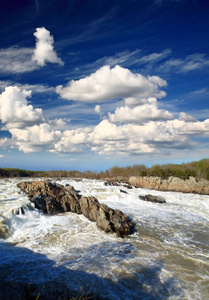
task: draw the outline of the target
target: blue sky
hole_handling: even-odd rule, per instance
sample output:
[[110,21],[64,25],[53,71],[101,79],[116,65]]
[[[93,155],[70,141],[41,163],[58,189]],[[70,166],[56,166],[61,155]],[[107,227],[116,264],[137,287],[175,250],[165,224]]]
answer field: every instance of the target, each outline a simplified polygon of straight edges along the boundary
[[132,0],[126,1],[120,0],[45,0],[28,0],[14,1],[8,0],[0,3],[0,117],[1,121],[0,142],[0,166],[22,168],[32,170],[104,170],[114,165],[123,166],[143,163],[148,166],[155,164],[186,162],[208,157],[209,135],[209,2],[201,0]]

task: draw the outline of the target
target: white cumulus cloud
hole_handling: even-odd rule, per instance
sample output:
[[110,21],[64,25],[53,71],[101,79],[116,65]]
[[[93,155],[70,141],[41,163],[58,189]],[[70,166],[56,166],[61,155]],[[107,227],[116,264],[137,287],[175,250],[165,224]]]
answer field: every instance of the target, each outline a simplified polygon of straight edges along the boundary
[[83,152],[83,148],[88,146],[89,133],[91,132],[91,129],[87,127],[85,128],[79,128],[71,130],[67,130],[62,133],[62,136],[60,140],[55,144],[55,148],[54,152],[69,153],[76,153]]
[[27,153],[40,151],[44,149],[47,150],[54,148],[54,143],[57,142],[61,135],[60,131],[54,131],[49,124],[45,123],[28,127],[24,128],[26,129],[13,128],[9,130],[12,135],[13,140],[16,141],[16,145],[18,146],[20,151]]
[[54,149],[54,144],[58,142],[61,137],[61,132],[55,128],[66,126],[65,123],[62,119],[56,119],[53,121],[49,121],[45,119],[42,109],[38,108],[34,109],[33,106],[28,104],[27,98],[31,96],[31,90],[21,90],[20,87],[14,86],[5,87],[5,91],[0,95],[0,118],[4,126],[3,130],[8,130],[12,137],[10,138],[1,139],[0,145],[1,147],[12,146],[18,146],[19,150],[26,153],[39,151],[43,150],[49,150]]
[[54,42],[53,36],[51,36],[49,31],[43,27],[41,28],[37,28],[35,33],[33,34],[36,38],[36,47],[33,54],[32,60],[37,62],[38,65],[42,66],[46,65],[47,62],[53,63],[57,63],[61,65],[65,65],[64,64],[60,58],[59,58],[54,50],[53,44]]
[[201,122],[196,120],[197,121],[191,121],[190,119],[190,123],[187,119],[187,121],[181,120],[173,120],[168,122],[169,125],[174,127],[177,134],[178,133],[179,135],[196,136],[209,136],[209,119],[205,119],[205,120]]
[[118,123],[123,123],[121,122],[130,123],[142,123],[150,121],[165,120],[173,119],[173,115],[168,111],[163,109],[158,109],[157,105],[157,101],[156,98],[147,98],[147,103],[142,105],[131,108],[127,106],[121,107],[116,108],[115,113],[113,114],[109,113],[109,119],[111,122]]
[[34,109],[32,105],[28,105],[27,97],[31,97],[31,91],[23,90],[16,86],[10,86],[5,88],[5,90],[0,96],[0,116],[2,123],[6,123],[6,128],[17,127],[22,127],[34,124],[43,122],[44,120],[42,109],[38,108]]
[[157,76],[153,76],[145,77],[140,74],[136,74],[132,73],[129,69],[124,68],[118,65],[112,68],[107,65],[99,69],[94,73],[89,76],[76,81],[71,80],[65,88],[61,85],[56,88],[57,93],[63,98],[69,100],[81,101],[88,102],[96,102],[107,101],[112,99],[132,97],[134,96],[143,97],[155,97],[160,98],[165,96],[167,94],[163,91],[159,90],[159,88],[167,85],[166,81],[162,79]]

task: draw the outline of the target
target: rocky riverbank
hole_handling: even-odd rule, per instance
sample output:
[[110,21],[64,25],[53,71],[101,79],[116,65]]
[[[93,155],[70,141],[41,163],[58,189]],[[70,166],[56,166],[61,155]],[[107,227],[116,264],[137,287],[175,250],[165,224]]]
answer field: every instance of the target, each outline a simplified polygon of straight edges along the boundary
[[190,177],[190,178],[185,180],[175,177],[172,176],[167,179],[163,179],[159,177],[149,177],[147,176],[143,177],[139,177],[131,176],[129,179],[129,184],[133,185],[135,187],[151,189],[163,191],[171,191],[187,193],[193,193],[209,195],[209,181],[208,181],[204,179],[198,179],[194,177]]

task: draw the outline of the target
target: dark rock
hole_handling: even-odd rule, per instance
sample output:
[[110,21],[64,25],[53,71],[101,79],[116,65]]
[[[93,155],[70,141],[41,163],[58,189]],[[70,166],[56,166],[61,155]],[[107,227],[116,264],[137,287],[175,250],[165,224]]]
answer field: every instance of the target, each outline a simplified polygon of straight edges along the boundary
[[144,196],[140,195],[139,198],[140,199],[146,201],[148,201],[156,203],[166,203],[165,199],[163,197],[151,195],[149,194]]
[[107,179],[104,184],[106,186],[119,186],[120,184],[115,180],[117,179]]
[[80,203],[81,210],[84,216],[88,218],[92,221],[96,221],[98,217],[99,212],[98,212],[100,207],[100,203],[99,202],[95,197],[91,196],[90,197],[82,196],[79,203]]
[[82,214],[90,220],[96,222],[97,226],[106,232],[115,232],[121,236],[131,234],[133,231],[134,227],[132,223],[122,212],[118,210],[114,210],[110,208],[104,204],[100,204],[96,198],[92,196],[87,197],[85,196],[80,196],[75,190],[73,186],[63,186],[59,184],[52,183],[52,182],[47,180],[45,181],[40,181],[22,182],[17,184],[18,187],[26,193],[28,194],[30,201],[34,203],[36,208],[37,208],[48,214],[54,214],[66,212],[70,211],[78,214]]
[[32,201],[35,205],[35,208],[42,210],[44,213],[47,213],[46,201],[45,201],[44,197],[40,196],[39,197],[33,196],[35,197],[31,198],[31,203]]
[[133,189],[133,186],[127,183],[123,183],[123,186],[127,188],[128,189]]
[[106,179],[106,181],[104,183],[105,186],[122,186],[128,189],[132,189],[134,187],[125,180],[121,179],[112,178],[110,179]]
[[110,208],[106,205],[105,204],[101,204],[99,208],[97,219],[96,221],[99,228],[103,229],[106,232],[115,232],[115,229],[113,224],[110,220],[110,216],[109,212]]
[[128,192],[124,190],[120,189],[120,192],[123,193],[128,194]]

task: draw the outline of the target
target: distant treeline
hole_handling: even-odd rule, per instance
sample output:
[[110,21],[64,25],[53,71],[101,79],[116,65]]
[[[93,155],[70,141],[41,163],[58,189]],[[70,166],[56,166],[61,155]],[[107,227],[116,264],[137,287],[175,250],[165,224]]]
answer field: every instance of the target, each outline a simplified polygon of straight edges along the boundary
[[128,178],[131,176],[157,176],[165,179],[171,176],[180,177],[178,178],[187,179],[191,176],[199,178],[203,178],[209,180],[209,159],[203,159],[199,161],[194,161],[189,163],[175,164],[154,165],[148,168],[142,164],[138,164],[131,166],[122,167],[114,166],[104,172],[91,171],[89,170],[82,172],[76,170],[68,171],[59,170],[49,171],[31,171],[18,169],[6,168],[0,168],[0,177],[4,178],[7,177],[61,177],[84,178],[93,178],[97,179],[117,177]]
[[115,166],[110,169],[110,171],[111,177],[124,176],[122,177],[139,176],[155,176],[160,177],[164,179],[166,179],[171,176],[178,177],[182,179],[188,179],[190,176],[199,178],[203,178],[209,180],[209,159],[203,159],[199,161],[194,161],[189,163],[175,164],[153,165],[152,167],[148,168],[144,165],[138,165],[128,166],[124,168],[122,166],[122,168]]

